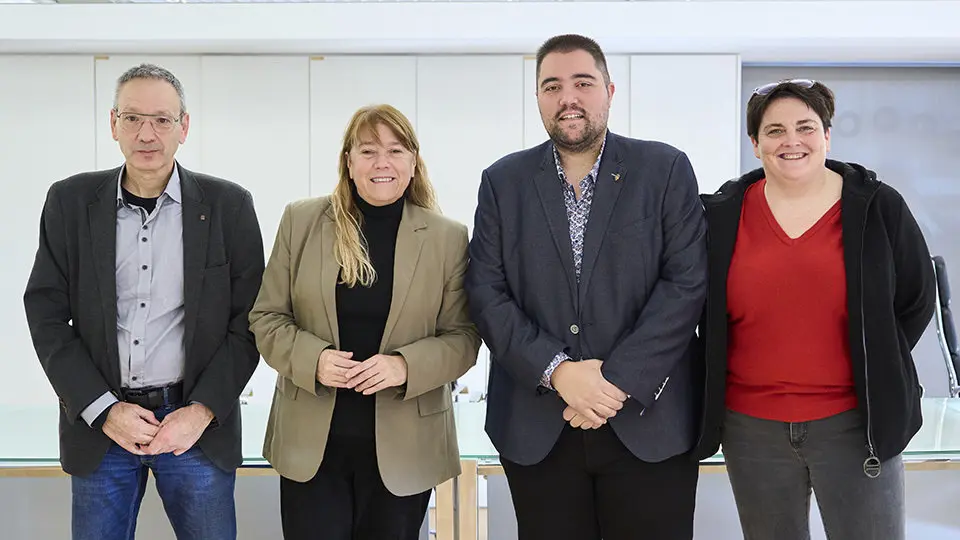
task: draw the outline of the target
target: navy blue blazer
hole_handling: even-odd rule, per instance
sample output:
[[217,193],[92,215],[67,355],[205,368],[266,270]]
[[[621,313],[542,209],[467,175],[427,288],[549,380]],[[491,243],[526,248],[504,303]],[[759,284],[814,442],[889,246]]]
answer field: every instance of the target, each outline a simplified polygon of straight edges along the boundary
[[575,359],[601,358],[604,377],[632,397],[609,423],[626,447],[640,459],[656,462],[690,451],[700,431],[703,367],[695,332],[706,296],[707,265],[705,221],[694,172],[685,153],[663,143],[636,140],[608,133],[585,234],[581,276],[577,283],[561,180],[555,167],[552,142],[506,156],[483,171],[465,282],[472,316],[492,355],[485,429],[502,457],[525,466],[541,461],[553,447],[565,423],[561,414],[566,405],[557,393],[538,385],[543,371],[561,349]]

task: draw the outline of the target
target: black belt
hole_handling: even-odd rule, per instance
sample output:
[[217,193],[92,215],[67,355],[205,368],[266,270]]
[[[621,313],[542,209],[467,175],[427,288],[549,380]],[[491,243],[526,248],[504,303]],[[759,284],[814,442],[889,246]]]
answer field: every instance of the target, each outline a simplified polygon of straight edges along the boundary
[[132,389],[128,388],[121,389],[121,395],[123,401],[135,404],[147,409],[156,409],[164,406],[173,405],[179,405],[183,403],[183,384],[182,382],[162,387]]

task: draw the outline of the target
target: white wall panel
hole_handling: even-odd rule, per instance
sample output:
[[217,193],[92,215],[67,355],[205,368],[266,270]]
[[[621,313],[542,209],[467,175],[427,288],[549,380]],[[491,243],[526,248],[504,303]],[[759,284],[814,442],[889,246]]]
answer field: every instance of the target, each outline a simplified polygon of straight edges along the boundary
[[402,112],[417,127],[417,76],[416,57],[343,56],[315,58],[310,62],[311,178],[311,195],[316,196],[330,193],[336,184],[338,172],[338,156],[347,124],[356,110],[363,106],[382,103],[390,104]]
[[96,57],[96,114],[94,119],[96,130],[96,169],[114,168],[122,164],[124,159],[117,142],[113,140],[110,128],[110,111],[113,107],[117,80],[128,69],[142,63],[150,63],[158,65],[172,72],[184,87],[187,109],[191,116],[191,124],[186,141],[177,151],[176,158],[185,168],[202,170],[201,154],[199,142],[203,127],[201,101],[201,81],[200,72],[201,60],[199,56],[120,56]]
[[417,93],[418,127],[427,168],[438,195],[444,214],[472,227],[478,186],[482,170],[504,155],[523,149],[523,60],[521,56],[466,56],[462,57],[418,57]]
[[[426,165],[435,188],[444,214],[465,224],[472,230],[480,177],[483,170],[502,156],[523,149],[523,92],[532,89],[523,85],[523,58],[519,56],[466,56],[462,57],[418,57],[418,124]],[[483,347],[476,366],[460,381],[475,394],[487,386],[487,350]]]
[[[621,55],[607,55],[608,70],[615,89],[608,121],[608,127],[611,131],[620,135],[630,136],[630,106],[631,96],[630,57]],[[524,147],[528,148],[540,144],[548,138],[539,112],[536,93],[536,57],[525,57],[524,62],[524,78],[523,89],[524,111]]]
[[[203,116],[195,119],[204,126],[199,142],[204,166],[202,171],[240,184],[252,193],[263,236],[265,255],[269,256],[284,207],[288,202],[307,197],[309,193],[310,163],[309,132],[310,127],[309,62],[308,57],[244,56],[204,56],[202,60],[201,101]],[[262,361],[247,388],[253,391],[250,401],[270,401],[277,373]]]
[[631,57],[631,133],[634,138],[659,140],[677,147],[688,155],[696,172],[701,192],[714,192],[723,182],[739,175],[741,110],[740,97],[740,63],[737,55],[642,55]]
[[283,57],[205,56],[202,60],[202,88],[201,101],[203,116],[194,121],[204,124],[199,143],[203,163],[202,171],[241,184],[252,193],[264,238],[265,251],[269,254],[284,206],[289,202],[309,196],[309,124],[308,59],[304,57]]
[[34,351],[26,323],[22,297],[38,244],[39,221],[46,193],[51,184],[79,172],[94,169],[94,70],[92,57],[70,56],[51,57],[35,56],[0,56],[0,126],[0,173],[2,198],[8,203],[0,214],[0,227],[3,265],[0,283],[0,355],[4,373],[0,378],[0,404],[19,404],[56,403],[54,395]]

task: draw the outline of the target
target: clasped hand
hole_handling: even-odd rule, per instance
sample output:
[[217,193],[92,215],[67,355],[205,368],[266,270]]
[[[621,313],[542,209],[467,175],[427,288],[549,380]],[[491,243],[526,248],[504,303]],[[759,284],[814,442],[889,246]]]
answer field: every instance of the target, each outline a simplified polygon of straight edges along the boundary
[[567,361],[560,364],[553,373],[551,383],[561,397],[568,405],[563,413],[564,420],[570,423],[572,427],[584,429],[595,429],[603,425],[621,409],[628,395],[605,379],[600,370],[603,361],[595,359],[579,361]]
[[370,395],[386,388],[401,386],[407,382],[407,366],[406,361],[401,355],[391,355],[377,354],[361,362],[352,359],[353,353],[341,351],[330,348],[323,351],[319,358],[317,370],[317,381],[326,386],[336,388],[349,388],[366,395]]
[[157,455],[170,452],[178,456],[192,448],[214,417],[212,411],[204,405],[198,403],[182,407],[166,415],[162,421],[158,421],[153,412],[135,404],[124,402],[118,402],[111,407],[101,430],[120,446],[134,455]]

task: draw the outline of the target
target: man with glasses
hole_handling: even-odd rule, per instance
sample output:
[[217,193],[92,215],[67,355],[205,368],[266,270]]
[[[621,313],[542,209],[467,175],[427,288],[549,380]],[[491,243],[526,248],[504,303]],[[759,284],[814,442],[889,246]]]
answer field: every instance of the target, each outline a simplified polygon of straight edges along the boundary
[[264,264],[261,234],[250,193],[236,184],[185,169],[173,159],[191,124],[181,84],[170,71],[147,63],[128,70],[119,78],[110,118],[112,134],[126,159],[117,169],[78,174],[50,186],[40,221],[39,246],[24,297],[27,319],[40,362],[60,402],[60,457],[63,470],[72,476],[72,536],[74,540],[127,540],[133,537],[148,472],[152,471],[168,517],[179,540],[220,540],[236,538],[234,498],[235,473],[242,460],[239,397],[260,359],[246,318],[259,289]]

